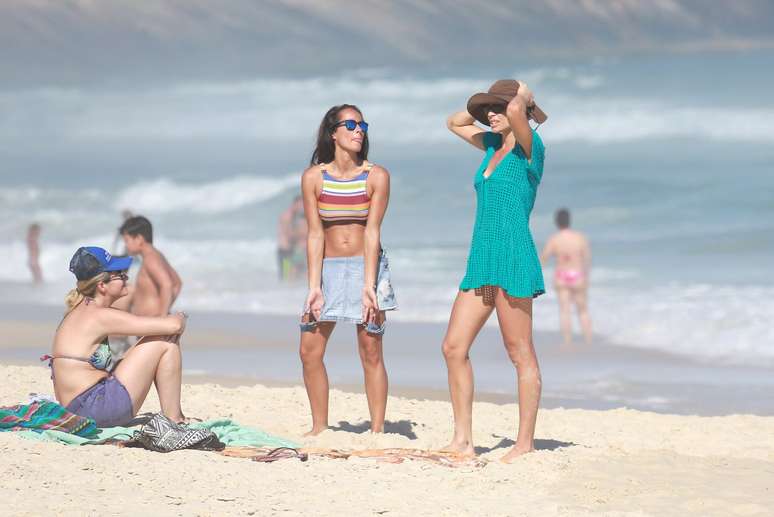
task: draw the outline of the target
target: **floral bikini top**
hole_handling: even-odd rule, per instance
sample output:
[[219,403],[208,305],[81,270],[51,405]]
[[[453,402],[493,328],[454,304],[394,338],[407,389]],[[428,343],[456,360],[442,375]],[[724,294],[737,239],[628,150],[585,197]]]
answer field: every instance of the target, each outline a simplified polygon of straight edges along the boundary
[[[54,356],[46,354],[40,357],[40,361],[49,361],[49,368],[51,368],[51,377],[53,380],[53,359],[66,359],[80,361],[89,363],[94,369],[110,372],[114,369],[117,364],[110,349],[109,337],[105,336],[91,356],[87,358],[63,355],[58,356]],[[65,318],[70,314],[68,313],[62,320],[59,325],[61,326]],[[91,298],[84,298],[87,305]]]
[[52,368],[52,379],[53,377],[53,359],[66,359],[86,362],[96,369],[111,372],[116,365],[110,348],[108,335],[103,340],[89,358],[70,356],[64,355],[52,356],[47,354],[40,357],[40,361],[49,361],[49,367]]

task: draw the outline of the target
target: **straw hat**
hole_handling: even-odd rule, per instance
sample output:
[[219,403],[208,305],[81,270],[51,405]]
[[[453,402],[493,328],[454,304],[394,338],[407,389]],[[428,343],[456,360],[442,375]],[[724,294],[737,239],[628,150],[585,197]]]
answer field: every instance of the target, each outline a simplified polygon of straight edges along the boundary
[[[489,126],[489,121],[487,115],[487,108],[492,105],[501,105],[505,106],[516,96],[520,86],[518,81],[510,79],[503,79],[495,82],[486,93],[481,92],[477,93],[470,97],[467,104],[467,111],[477,120],[483,124]],[[548,116],[534,103],[527,108],[528,117],[540,124],[544,123]]]

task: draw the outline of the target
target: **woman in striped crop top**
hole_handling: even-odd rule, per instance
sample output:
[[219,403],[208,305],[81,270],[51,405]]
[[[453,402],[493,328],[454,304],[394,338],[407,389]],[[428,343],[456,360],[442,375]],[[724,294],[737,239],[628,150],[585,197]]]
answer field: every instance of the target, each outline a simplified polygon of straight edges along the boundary
[[323,358],[329,338],[337,321],[355,323],[371,421],[371,432],[382,432],[385,418],[388,382],[383,360],[382,341],[385,325],[385,311],[398,308],[391,285],[388,263],[380,242],[380,227],[388,205],[390,183],[388,170],[368,162],[368,126],[357,106],[346,104],[332,107],[323,117],[310,167],[302,174],[302,193],[308,226],[307,255],[309,290],[305,303],[301,326],[300,353],[305,384],[312,412],[312,430],[307,434],[317,434],[328,428],[328,380]]

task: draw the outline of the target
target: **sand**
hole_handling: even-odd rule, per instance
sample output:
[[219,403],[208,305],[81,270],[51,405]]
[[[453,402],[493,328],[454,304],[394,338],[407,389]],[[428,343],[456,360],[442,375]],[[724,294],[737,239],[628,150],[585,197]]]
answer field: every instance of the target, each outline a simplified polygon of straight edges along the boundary
[[[770,515],[774,499],[774,417],[739,415],[720,417],[673,416],[622,409],[603,411],[552,409],[540,412],[536,445],[539,450],[508,466],[495,461],[512,445],[517,407],[482,402],[475,405],[475,435],[480,455],[489,462],[482,468],[450,468],[413,460],[395,465],[362,458],[341,460],[313,457],[306,463],[289,459],[267,465],[195,450],[165,454],[104,445],[75,447],[26,440],[11,433],[0,433],[2,498],[6,511],[13,515],[42,514],[75,515],[89,514],[218,515],[535,515]],[[393,397],[389,399],[387,432],[381,436],[367,433],[365,395],[332,390],[331,398],[331,430],[309,440],[300,437],[310,423],[303,387],[240,386],[227,388],[216,384],[184,384],[183,395],[185,413],[202,418],[226,417],[311,446],[353,449],[393,447],[439,448],[450,438],[451,410],[447,402]],[[52,393],[46,368],[0,365],[0,376],[5,379],[0,405],[25,401],[29,392]],[[142,410],[157,411],[158,403],[153,392]]]

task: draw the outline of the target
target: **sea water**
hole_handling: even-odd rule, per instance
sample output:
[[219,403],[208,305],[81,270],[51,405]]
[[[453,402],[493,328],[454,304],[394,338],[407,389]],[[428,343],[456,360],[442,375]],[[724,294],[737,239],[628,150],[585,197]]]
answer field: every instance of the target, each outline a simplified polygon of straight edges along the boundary
[[[475,211],[473,176],[483,154],[447,132],[444,117],[464,107],[468,97],[502,75],[527,80],[550,119],[538,129],[547,147],[545,168],[530,226],[539,248],[554,230],[552,213],[561,206],[571,209],[573,227],[587,234],[594,249],[590,308],[596,332],[616,346],[668,352],[703,362],[774,366],[774,278],[771,273],[774,239],[774,103],[771,99],[774,60],[768,53],[724,54],[598,59],[537,65],[513,63],[503,70],[445,72],[443,76],[386,70],[362,70],[340,76],[177,84],[129,89],[97,87],[14,90],[0,93],[0,283],[3,297],[57,306],[74,281],[66,266],[74,250],[81,245],[112,247],[122,208],[148,216],[155,226],[156,243],[181,274],[185,285],[177,306],[185,309],[288,315],[299,314],[306,292],[304,281],[288,284],[277,281],[276,232],[279,214],[299,191],[300,175],[309,160],[319,119],[330,105],[345,102],[358,103],[370,125],[371,159],[391,171],[392,193],[382,232],[400,308],[391,318],[398,321],[445,322],[464,271]],[[46,286],[27,290],[26,226],[33,221],[42,224],[41,260]],[[544,270],[548,293],[534,301],[534,326],[543,332],[559,329],[551,266]]]

